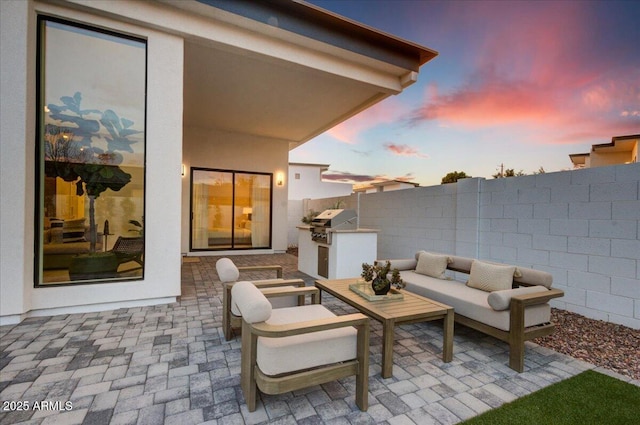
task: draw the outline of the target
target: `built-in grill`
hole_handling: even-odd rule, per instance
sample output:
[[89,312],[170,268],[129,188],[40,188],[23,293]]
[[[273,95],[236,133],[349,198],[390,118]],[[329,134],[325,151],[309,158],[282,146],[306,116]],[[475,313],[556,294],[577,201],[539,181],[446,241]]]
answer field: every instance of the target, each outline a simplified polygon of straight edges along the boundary
[[332,230],[352,230],[357,228],[357,218],[355,210],[337,209],[329,209],[324,211],[312,220],[310,231],[311,231],[313,241],[326,244],[331,244],[332,240]]

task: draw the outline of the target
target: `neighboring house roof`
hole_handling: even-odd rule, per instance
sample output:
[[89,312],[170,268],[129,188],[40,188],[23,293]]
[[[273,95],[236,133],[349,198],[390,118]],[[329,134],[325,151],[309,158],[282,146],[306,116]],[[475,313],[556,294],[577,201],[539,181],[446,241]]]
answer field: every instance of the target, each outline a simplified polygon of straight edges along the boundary
[[374,182],[356,186],[354,188],[354,192],[365,192],[363,193],[372,192],[380,192],[394,188],[396,189],[394,190],[411,188],[419,186],[419,183],[405,181],[403,180],[383,180],[385,181]]
[[340,196],[347,196],[351,194],[353,185],[349,183],[326,181],[322,179],[322,173],[330,168],[330,164],[296,163],[289,163],[289,175],[288,196],[289,200],[312,199],[316,199]]
[[629,163],[638,161],[637,157],[638,145],[640,142],[640,134],[635,135],[630,135],[613,137],[611,143],[596,144],[592,145],[591,151],[587,153],[570,154],[569,156],[575,168],[591,167]]

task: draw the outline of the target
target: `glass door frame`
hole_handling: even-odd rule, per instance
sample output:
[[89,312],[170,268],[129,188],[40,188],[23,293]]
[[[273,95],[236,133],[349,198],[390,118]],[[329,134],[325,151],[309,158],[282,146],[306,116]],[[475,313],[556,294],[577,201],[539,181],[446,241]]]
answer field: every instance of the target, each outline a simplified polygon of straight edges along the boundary
[[[196,252],[227,251],[234,251],[272,249],[273,233],[273,183],[274,173],[263,172],[236,170],[202,167],[190,167],[189,198],[190,211],[189,212],[189,252]],[[195,213],[194,208],[194,192],[193,188],[194,182],[194,173],[199,171],[225,173],[230,173],[232,176],[232,200],[231,205],[232,209],[231,220],[231,247],[226,246],[219,248],[212,247],[206,248],[194,248],[193,232],[194,218]],[[236,247],[235,229],[236,189],[236,174],[243,174],[265,176],[269,176],[269,229],[268,246],[252,247],[245,247],[247,246]]]

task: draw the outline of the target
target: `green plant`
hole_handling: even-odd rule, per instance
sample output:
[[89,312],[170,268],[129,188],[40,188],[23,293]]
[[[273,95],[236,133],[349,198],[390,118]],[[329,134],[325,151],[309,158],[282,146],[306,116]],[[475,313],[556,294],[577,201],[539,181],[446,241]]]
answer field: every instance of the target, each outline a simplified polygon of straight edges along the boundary
[[320,214],[320,212],[310,209],[304,217],[302,217],[301,221],[306,224],[311,224],[313,219]]
[[[376,264],[372,265],[366,263],[362,263],[362,270],[361,277],[368,282],[372,282],[372,286],[375,291],[379,291],[388,285],[399,289],[405,286],[405,282],[401,279],[399,270],[396,268],[391,271],[391,261],[388,261],[383,265]],[[391,276],[389,279],[389,274],[391,272]]]
[[[82,97],[80,92],[76,92],[73,97],[65,96],[60,98],[62,105],[48,104],[49,118],[58,124],[46,124],[44,132],[45,175],[49,177],[59,177],[67,182],[76,182],[76,196],[88,195],[89,203],[89,216],[90,252],[96,252],[97,230],[95,219],[95,201],[107,188],[117,192],[131,181],[131,175],[123,171],[119,166],[123,160],[123,155],[115,151],[133,152],[131,145],[136,142],[128,137],[141,132],[130,128],[134,123],[124,118],[120,118],[113,110],[86,110],[81,108]],[[108,146],[106,150],[94,145],[94,138],[104,140]]]
[[335,204],[330,205],[328,209],[340,209],[344,208],[345,204],[345,201],[342,199],[339,200],[334,203]]

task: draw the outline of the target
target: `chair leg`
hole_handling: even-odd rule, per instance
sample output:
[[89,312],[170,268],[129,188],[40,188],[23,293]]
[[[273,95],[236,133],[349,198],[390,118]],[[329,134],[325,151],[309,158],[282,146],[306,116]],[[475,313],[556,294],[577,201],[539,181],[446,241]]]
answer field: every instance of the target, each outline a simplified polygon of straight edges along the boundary
[[223,287],[223,315],[222,324],[225,340],[229,341],[232,337],[232,331],[230,322],[230,318],[231,298],[231,286],[224,282]]
[[358,369],[356,379],[356,404],[360,409],[362,411],[367,411],[368,407],[368,386],[369,364],[369,323],[368,320],[362,325],[357,328],[358,334],[357,336],[358,340],[357,347]]
[[523,303],[515,300],[512,300],[510,307],[510,321],[509,344],[509,367],[520,373],[524,371],[525,339],[525,307]]
[[251,331],[250,326],[243,319],[242,328],[243,330],[241,340],[241,386],[248,409],[251,413],[256,410],[257,402],[257,387],[255,374],[257,350],[257,337]]

